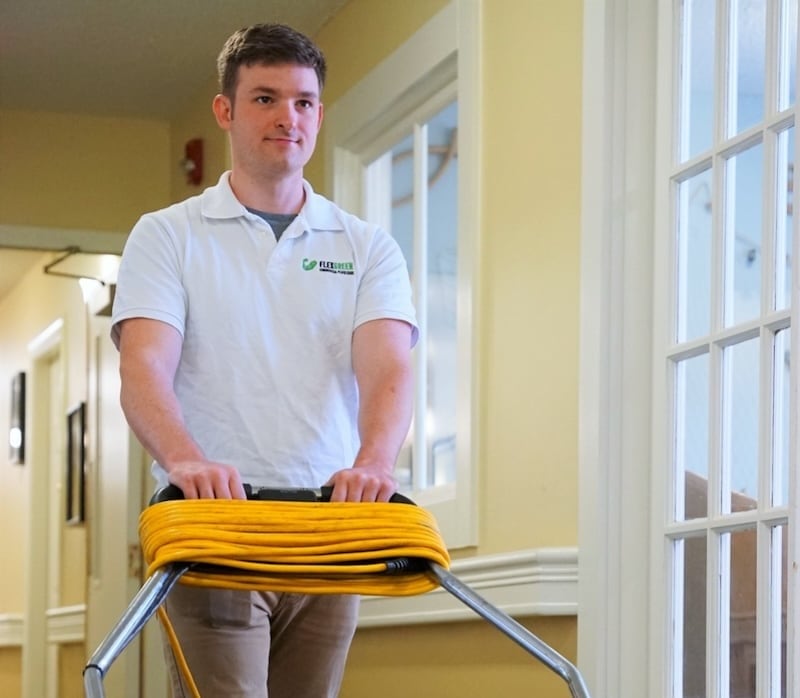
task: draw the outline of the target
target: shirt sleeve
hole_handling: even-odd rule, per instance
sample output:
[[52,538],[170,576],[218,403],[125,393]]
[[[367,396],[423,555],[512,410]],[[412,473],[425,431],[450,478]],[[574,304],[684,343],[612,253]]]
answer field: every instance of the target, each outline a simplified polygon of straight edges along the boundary
[[182,283],[183,248],[175,231],[155,214],[147,214],[138,221],[131,232],[124,247],[119,270],[112,312],[111,339],[118,348],[120,323],[129,318],[145,318],[158,320],[174,326],[183,336],[188,309],[186,293]]
[[412,347],[416,344],[419,335],[407,263],[397,242],[387,233],[381,229],[377,229],[369,249],[365,271],[360,281],[356,308],[355,327],[372,320],[381,319],[397,319],[409,323],[412,328]]

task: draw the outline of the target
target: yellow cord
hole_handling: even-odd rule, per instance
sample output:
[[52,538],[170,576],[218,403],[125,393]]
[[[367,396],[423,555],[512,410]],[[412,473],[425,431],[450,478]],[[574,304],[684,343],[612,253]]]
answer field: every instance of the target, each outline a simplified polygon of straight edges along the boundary
[[[423,508],[407,504],[383,503],[323,503],[235,500],[179,500],[159,503],[146,508],[140,516],[139,533],[149,576],[162,567],[176,562],[195,563],[200,567],[185,572],[179,581],[186,585],[245,590],[324,594],[351,594],[397,596],[423,594],[439,585],[427,572],[387,573],[387,561],[397,558],[419,558],[448,568],[450,559],[433,516]],[[200,697],[163,606],[159,612],[182,672],[195,698]]]

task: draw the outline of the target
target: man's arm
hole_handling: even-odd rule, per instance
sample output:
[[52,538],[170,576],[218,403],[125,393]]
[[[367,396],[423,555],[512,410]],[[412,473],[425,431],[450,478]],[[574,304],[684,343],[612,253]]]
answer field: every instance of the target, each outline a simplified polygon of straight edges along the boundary
[[341,470],[334,474],[327,484],[334,485],[331,501],[387,501],[396,490],[397,485],[393,475],[396,459],[408,432],[412,413],[413,381],[411,366],[411,325],[399,320],[385,319],[364,323],[354,331],[352,343],[353,367],[359,391],[358,427],[361,445],[352,468]]
[[200,448],[187,431],[180,406],[174,391],[174,380],[182,349],[182,337],[174,327],[160,321],[142,318],[132,318],[121,322],[119,345],[120,354],[121,404],[128,423],[144,447],[168,473],[169,481],[179,487],[187,498],[245,498],[239,472],[232,466],[208,461]]

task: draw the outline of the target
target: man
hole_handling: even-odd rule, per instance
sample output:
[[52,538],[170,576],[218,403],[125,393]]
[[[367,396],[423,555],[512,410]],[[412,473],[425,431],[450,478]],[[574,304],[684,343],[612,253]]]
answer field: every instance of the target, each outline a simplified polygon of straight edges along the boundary
[[[199,196],[142,217],[132,231],[123,253],[112,320],[112,337],[120,350],[121,404],[132,429],[154,459],[153,472],[158,485],[176,484],[187,498],[244,498],[243,483],[280,487],[333,485],[333,501],[387,501],[395,490],[393,465],[409,427],[412,399],[410,352],[417,335],[406,264],[392,238],[314,193],[302,173],[312,154],[324,113],[320,97],[327,69],[321,52],[308,38],[286,26],[267,24],[240,30],[228,39],[217,61],[221,90],[212,103],[218,125],[229,134],[232,170]],[[329,595],[313,596],[200,589],[178,585],[167,600],[167,610],[202,697],[314,698],[337,695],[357,615],[357,597]],[[183,695],[187,688],[167,647],[174,694]]]

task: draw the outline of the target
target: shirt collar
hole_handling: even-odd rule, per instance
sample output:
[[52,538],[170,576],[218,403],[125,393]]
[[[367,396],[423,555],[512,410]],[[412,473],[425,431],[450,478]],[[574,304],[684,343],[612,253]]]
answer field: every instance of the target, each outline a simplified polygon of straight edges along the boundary
[[[344,231],[337,207],[327,199],[315,193],[308,181],[303,180],[303,186],[305,194],[305,202],[298,215],[303,224],[303,229],[315,232],[321,232]],[[210,187],[201,194],[201,212],[204,217],[215,219],[225,219],[242,217],[250,215],[244,205],[237,199],[230,186],[230,171],[226,171],[221,176],[216,186]]]

